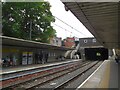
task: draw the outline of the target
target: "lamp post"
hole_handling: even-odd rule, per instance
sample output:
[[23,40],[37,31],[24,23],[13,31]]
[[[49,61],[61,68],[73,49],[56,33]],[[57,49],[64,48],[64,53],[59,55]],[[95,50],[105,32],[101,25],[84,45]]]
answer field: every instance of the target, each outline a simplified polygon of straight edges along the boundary
[[30,19],[30,32],[29,37],[30,35],[29,39],[31,40],[32,28],[32,21]]

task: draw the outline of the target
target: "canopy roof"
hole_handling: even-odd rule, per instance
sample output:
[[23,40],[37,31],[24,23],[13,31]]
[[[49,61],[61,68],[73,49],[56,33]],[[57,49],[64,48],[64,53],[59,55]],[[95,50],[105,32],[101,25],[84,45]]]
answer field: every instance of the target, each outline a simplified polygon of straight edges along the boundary
[[0,37],[2,40],[2,46],[11,46],[24,47],[33,48],[46,49],[59,50],[65,50],[65,51],[69,50],[73,50],[75,48],[68,48],[61,46],[62,47],[58,46],[55,46],[50,44],[37,42],[33,41],[20,39],[9,37],[4,36],[0,36]]
[[[66,10],[70,10],[76,17],[79,21],[83,23],[84,26],[85,24],[85,26],[95,37],[102,45],[108,48],[120,48],[120,32],[119,23],[120,19],[119,21],[120,10],[119,5],[120,7],[120,3],[116,2],[115,3],[114,1],[120,1],[118,0],[107,0],[109,1],[113,1],[113,2],[107,2],[107,1],[105,2],[82,2],[85,1],[85,0],[72,0],[72,2],[68,2],[65,0],[60,0],[62,1],[66,1],[66,2],[62,2],[65,4]],[[86,0],[87,1],[95,1],[93,0]],[[98,0],[100,1],[102,0]]]

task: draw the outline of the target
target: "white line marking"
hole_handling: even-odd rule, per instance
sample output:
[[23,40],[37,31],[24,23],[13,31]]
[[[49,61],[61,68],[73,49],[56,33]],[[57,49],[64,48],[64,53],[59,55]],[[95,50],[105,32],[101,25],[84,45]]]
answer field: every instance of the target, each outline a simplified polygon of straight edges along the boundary
[[99,70],[97,69],[101,69],[99,68],[107,61],[104,61],[92,74],[79,86],[78,86],[76,90],[77,90],[83,86],[94,74]]

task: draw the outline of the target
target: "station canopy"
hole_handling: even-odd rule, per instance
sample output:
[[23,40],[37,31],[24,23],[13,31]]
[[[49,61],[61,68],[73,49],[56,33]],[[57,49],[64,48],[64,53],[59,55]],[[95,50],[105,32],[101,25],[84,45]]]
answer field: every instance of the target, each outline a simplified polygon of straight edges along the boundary
[[116,48],[120,49],[120,26],[119,24],[120,20],[119,15],[120,17],[120,3],[118,1],[120,0],[98,0],[98,3],[97,0],[61,0],[65,6],[66,11],[70,10],[79,21],[83,23],[83,24],[94,36],[101,44],[102,45],[108,48]]
[[55,46],[50,44],[37,42],[28,40],[21,39],[15,38],[4,36],[0,36],[0,40],[2,40],[2,46],[7,46],[20,47],[33,48],[42,49],[55,50],[61,50],[65,51],[70,50],[74,50],[74,48],[68,48],[61,46]]

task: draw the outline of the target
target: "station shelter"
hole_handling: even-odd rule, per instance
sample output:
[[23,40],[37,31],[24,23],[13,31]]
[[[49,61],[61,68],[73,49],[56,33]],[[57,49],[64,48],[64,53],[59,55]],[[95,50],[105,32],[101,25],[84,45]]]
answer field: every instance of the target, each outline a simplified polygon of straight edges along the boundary
[[72,48],[68,48],[60,46],[54,46],[50,44],[37,42],[28,40],[19,39],[10,37],[2,36],[0,37],[2,40],[2,57],[1,59],[2,61],[7,63],[6,66],[10,66],[23,65],[36,64],[50,62],[59,61],[56,58],[60,56],[65,56],[63,55],[67,52],[66,51],[71,49]]

